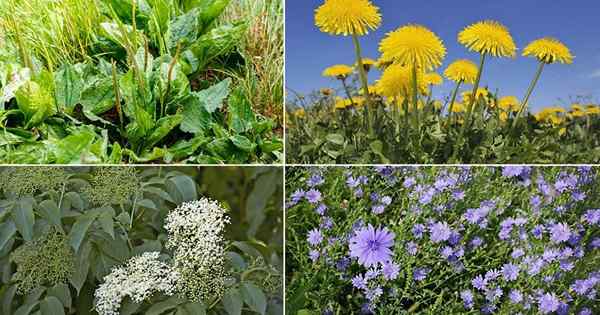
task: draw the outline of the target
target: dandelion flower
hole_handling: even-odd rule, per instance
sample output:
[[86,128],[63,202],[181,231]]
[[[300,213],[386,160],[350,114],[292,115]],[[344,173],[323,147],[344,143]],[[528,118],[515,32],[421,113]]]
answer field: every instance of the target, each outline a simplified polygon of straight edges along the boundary
[[460,113],[465,111],[465,108],[463,104],[458,102],[455,102],[453,106],[452,111],[454,113]]
[[330,96],[334,94],[334,90],[330,88],[322,88],[321,90],[320,88],[320,93],[324,96]]
[[[412,77],[410,67],[394,64],[385,69],[381,77],[376,83],[377,89],[381,94],[383,96],[388,97],[407,96],[411,94],[412,84]],[[427,90],[427,85],[421,77],[424,75],[419,71],[417,71],[417,80],[419,91]]]
[[506,112],[502,112],[499,114],[499,118],[501,122],[506,122],[508,119],[508,113]]
[[520,101],[514,96],[506,96],[499,99],[498,104],[499,108],[507,112],[515,112],[519,110],[520,106]]
[[302,107],[301,109],[297,109],[297,110],[293,112],[293,115],[299,118],[303,118],[305,115],[305,111]]
[[541,62],[547,64],[558,62],[565,64],[571,64],[573,61],[573,57],[568,47],[558,40],[550,37],[539,39],[532,42],[523,50],[523,56],[531,56],[537,58]]
[[[483,97],[484,98],[485,98],[489,95],[489,91],[487,89],[483,88],[478,88],[476,94],[475,100],[474,101],[476,101]],[[472,97],[472,92],[468,91],[466,91],[462,93],[462,95],[463,101],[468,104],[469,102],[470,104],[473,100],[472,101],[471,95]]]
[[438,86],[442,84],[443,83],[443,79],[438,73],[432,72],[430,73],[428,73],[424,74],[423,79],[427,85],[434,85]]
[[349,99],[345,99],[340,97],[337,97],[334,105],[336,109],[344,109],[352,105],[352,103]]
[[446,50],[441,39],[434,33],[424,26],[411,24],[406,26],[401,27],[395,31],[388,33],[381,43],[379,49],[382,54],[382,60],[392,60],[396,63],[404,65],[413,65],[426,70],[432,70],[440,66],[446,54]]
[[454,62],[448,66],[444,72],[444,74],[448,79],[458,83],[458,82],[462,82],[470,84],[474,84],[476,79],[478,70],[477,65],[473,62],[469,60],[465,59],[461,59]]
[[360,36],[368,34],[369,30],[375,30],[381,25],[381,16],[379,12],[379,8],[375,6],[368,0],[325,0],[325,3],[318,8],[315,13],[315,24],[319,27],[322,32],[334,35],[348,35],[355,34]]
[[[372,67],[376,67],[377,63],[378,62],[370,58],[362,58],[361,60],[364,68],[367,72],[371,70]],[[353,66],[356,68],[360,67],[359,66],[358,62]]]
[[353,68],[347,65],[339,64],[340,65],[335,65],[327,68],[323,71],[322,75],[326,77],[331,77],[339,79],[344,79],[350,75],[353,71]]
[[600,115],[600,107],[598,106],[592,105],[588,105],[586,109],[586,113],[589,115]]
[[481,54],[488,54],[497,57],[515,57],[516,47],[513,39],[508,30],[505,26],[496,21],[486,20],[471,25],[467,27],[459,33],[458,38],[459,43],[465,45],[469,50],[477,52]]

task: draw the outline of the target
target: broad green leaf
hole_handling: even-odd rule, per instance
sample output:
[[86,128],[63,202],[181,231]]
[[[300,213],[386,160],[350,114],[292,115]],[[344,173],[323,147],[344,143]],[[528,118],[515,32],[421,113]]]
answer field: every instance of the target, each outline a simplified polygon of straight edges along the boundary
[[99,213],[97,212],[89,212],[79,216],[75,222],[69,234],[69,242],[75,251],[77,252],[89,228],[97,217]]
[[159,188],[151,186],[148,186],[143,188],[144,191],[154,194],[160,197],[165,200],[169,201],[169,202],[173,203],[175,202],[171,195],[165,191]]
[[203,303],[201,302],[196,302],[194,303],[188,303],[181,305],[178,307],[176,315],[206,315],[206,309]]
[[250,282],[244,282],[241,284],[240,291],[241,295],[244,301],[250,308],[252,310],[260,314],[265,314],[267,305],[267,300],[265,295],[263,291],[259,287],[254,284]]
[[31,314],[31,313],[36,306],[38,306],[39,302],[40,301],[31,301],[20,306],[14,313],[14,315],[27,315]]
[[179,204],[183,202],[188,201],[196,200],[198,195],[197,196],[196,183],[190,177],[182,175],[169,178],[166,186],[171,196],[176,196],[175,201]]
[[249,153],[253,153],[256,148],[256,143],[251,142],[247,137],[240,135],[235,135],[230,137],[230,139],[235,146],[240,149],[244,151]]
[[243,304],[242,297],[238,289],[234,288],[230,288],[224,295],[221,301],[226,311],[230,315],[241,315]]
[[278,172],[272,171],[260,175],[255,182],[253,188],[248,197],[246,204],[246,210],[247,216],[245,219],[250,222],[250,225],[246,232],[249,238],[253,238],[266,217],[265,210],[267,203],[271,198],[270,198],[276,191],[278,184],[276,184],[279,179],[280,182],[281,174]]
[[61,216],[61,211],[55,201],[51,200],[45,200],[40,202],[38,206],[41,216],[44,218],[56,228],[61,231],[63,231],[61,220],[62,214]]
[[193,41],[197,38],[200,27],[199,22],[200,10],[196,9],[193,9],[184,14],[176,17],[171,20],[168,27],[167,40],[167,45],[168,49],[174,52],[179,43],[183,49],[187,48],[191,43],[190,41]]
[[201,14],[200,18],[202,22],[202,24],[205,29],[213,23],[223,12],[227,6],[232,0],[209,0],[207,1],[201,1],[201,11],[200,9]]
[[343,145],[345,141],[344,142],[344,137],[340,134],[330,134],[326,136],[326,139],[331,143],[338,145]]
[[56,106],[54,98],[50,91],[47,90],[37,83],[33,81],[30,81],[20,87],[16,94],[17,103],[19,108],[24,114],[27,122],[26,129],[38,125],[48,117],[56,113]]
[[16,285],[10,285],[6,290],[2,296],[2,314],[11,314],[12,307],[15,295],[16,295],[17,287]]
[[7,243],[11,240],[16,233],[17,229],[13,221],[8,221],[1,224],[0,225],[0,250],[2,250]]
[[33,210],[33,206],[34,200],[30,197],[26,197],[18,200],[16,204],[13,205],[12,210],[12,217],[16,227],[19,232],[25,241],[31,241],[33,238],[33,227],[35,222],[35,218]]
[[157,121],[156,126],[145,142],[145,147],[150,148],[155,145],[165,137],[183,121],[183,115],[173,115],[171,116],[167,116],[162,118]]
[[115,215],[115,210],[111,207],[107,207],[99,214],[98,218],[98,222],[99,222],[102,229],[104,231],[108,234],[114,239],[115,235],[114,230],[114,223],[113,219]]
[[83,80],[72,64],[65,64],[54,74],[56,101],[59,108],[68,113],[72,113],[75,106],[79,101],[83,84]]
[[197,92],[192,92],[193,96],[195,96],[209,113],[212,113],[216,110],[222,108],[224,100],[226,99],[229,94],[230,90],[231,78],[227,78],[217,84],[210,87],[204,90]]
[[229,99],[228,106],[229,114],[228,118],[229,118],[228,124],[229,128],[237,133],[243,133],[249,130],[254,122],[255,121],[255,117],[250,104],[242,90],[239,88],[235,89]]
[[208,129],[213,121],[212,115],[208,112],[201,99],[194,93],[192,93],[190,98],[187,99],[183,105],[183,120],[180,127],[182,131],[191,133],[195,134],[199,134]]
[[56,140],[48,143],[48,145],[55,157],[56,163],[63,164],[77,164],[96,163],[100,162],[98,157],[92,154],[90,151],[92,145],[96,139],[96,133],[88,126],[82,126],[77,128],[73,128],[70,135],[62,139]]
[[107,77],[94,81],[85,87],[81,93],[81,98],[80,103],[83,107],[84,112],[87,111],[95,115],[101,114],[109,110],[114,107],[116,100],[114,91],[113,78]]
[[166,311],[174,309],[183,302],[183,301],[175,297],[172,297],[168,299],[167,300],[156,303],[153,304],[145,313],[145,315],[160,315],[165,313]]
[[67,308],[70,308],[72,304],[72,299],[70,289],[68,285],[63,283],[59,284],[58,284],[47,290],[47,296],[53,296],[57,298],[57,299],[61,301],[59,302]]
[[239,43],[247,27],[245,23],[239,23],[235,24],[228,24],[219,26],[212,29],[207,33],[199,37],[182,56],[185,62],[189,63],[192,67],[191,72],[196,72],[202,70],[217,57],[230,53]]
[[64,309],[62,303],[56,297],[52,296],[48,296],[43,300],[41,301],[40,306],[41,313],[44,315],[64,315]]

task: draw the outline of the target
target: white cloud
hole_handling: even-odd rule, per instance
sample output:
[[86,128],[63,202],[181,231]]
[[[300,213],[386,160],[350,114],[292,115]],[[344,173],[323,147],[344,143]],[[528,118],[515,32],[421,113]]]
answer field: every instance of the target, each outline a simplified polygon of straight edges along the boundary
[[590,78],[600,78],[600,69],[598,69],[596,70],[590,74]]

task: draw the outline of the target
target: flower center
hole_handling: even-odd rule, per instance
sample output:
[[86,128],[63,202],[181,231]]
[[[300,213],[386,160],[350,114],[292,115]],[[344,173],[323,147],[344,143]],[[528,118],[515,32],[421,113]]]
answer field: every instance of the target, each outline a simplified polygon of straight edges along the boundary
[[370,250],[373,251],[377,251],[380,246],[379,242],[376,240],[369,240],[367,243]]

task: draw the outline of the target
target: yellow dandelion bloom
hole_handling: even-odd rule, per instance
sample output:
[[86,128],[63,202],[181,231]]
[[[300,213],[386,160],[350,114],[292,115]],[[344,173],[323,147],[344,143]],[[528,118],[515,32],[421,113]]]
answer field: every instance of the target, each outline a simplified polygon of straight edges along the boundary
[[442,84],[443,83],[443,79],[439,74],[434,72],[432,72],[424,74],[423,79],[427,85],[434,85],[438,86]]
[[444,72],[444,75],[449,79],[457,83],[462,82],[470,84],[474,84],[477,76],[478,69],[477,65],[473,62],[469,60],[465,59],[461,59],[454,62],[448,66]]
[[319,27],[322,32],[334,35],[343,35],[345,36],[355,34],[361,36],[368,34],[369,31],[377,29],[381,23],[381,16],[379,12],[379,8],[375,6],[368,0],[325,0],[324,4],[315,10],[315,24]]
[[326,77],[332,77],[340,79],[346,78],[348,76],[353,72],[353,68],[347,65],[339,64],[340,65],[335,65],[327,68],[323,71],[322,75]]
[[[378,87],[375,85],[369,85],[368,88],[369,94],[374,95],[378,94]],[[364,90],[362,89],[360,89],[358,93],[360,95],[364,95]]]
[[537,58],[541,62],[548,64],[559,62],[565,64],[571,64],[573,61],[573,57],[568,47],[558,40],[550,37],[539,39],[532,42],[523,50],[523,56],[531,56]]
[[514,96],[506,96],[499,99],[498,104],[499,108],[507,112],[517,112],[520,108],[520,101]]
[[452,111],[454,113],[460,113],[465,112],[465,105],[464,107],[463,103],[457,102],[455,102],[453,106]]
[[571,109],[574,111],[585,111],[585,107],[580,104],[575,103],[571,105]]
[[599,106],[589,105],[586,109],[586,113],[590,115],[600,115],[600,108]]
[[[476,94],[476,96],[475,100],[477,100],[481,98],[482,97],[486,98],[489,94],[489,92],[487,89],[483,88],[478,88]],[[463,99],[463,102],[467,104],[470,104],[472,100],[471,101],[472,92],[470,91],[466,91],[461,94]]]
[[543,122],[550,123],[554,125],[560,124],[563,120],[564,122],[564,117],[560,115],[566,112],[566,110],[560,107],[547,107],[542,110],[535,115],[536,120],[539,122]]
[[508,119],[508,113],[506,112],[501,112],[499,116],[500,121],[502,122],[506,122]]
[[363,106],[365,103],[365,98],[362,96],[355,96],[357,97],[353,97],[353,99],[354,103],[352,105],[359,107]]
[[303,118],[305,115],[305,110],[303,108],[295,110],[292,114],[297,117],[299,118]]
[[443,106],[442,102],[438,100],[435,100],[433,103],[434,109],[439,110],[441,110]]
[[583,117],[587,115],[587,112],[585,111],[579,110],[575,110],[573,111],[572,111],[567,115],[571,118]]
[[[378,92],[383,96],[392,98],[399,96],[409,96],[412,92],[412,75],[409,67],[396,64],[385,69],[381,77],[376,84]],[[424,75],[418,70],[417,77],[418,87],[420,91],[427,90],[427,86],[421,78]]]
[[[362,62],[364,66],[375,66],[377,63],[377,61],[373,59],[369,58],[362,58]],[[354,67],[358,67],[358,63],[355,63]]]
[[446,50],[441,39],[434,33],[424,26],[413,24],[401,27],[395,31],[388,33],[384,39],[380,42],[379,50],[382,54],[382,60],[391,60],[402,65],[415,65],[420,68],[430,71],[440,66],[446,54]]
[[340,97],[337,97],[335,101],[335,108],[338,109],[344,109],[352,105],[352,103],[349,99],[345,99]]
[[565,127],[561,128],[559,131],[559,135],[562,136],[565,134],[566,134],[567,130]]
[[458,34],[458,42],[466,46],[469,50],[477,52],[481,54],[488,54],[497,57],[515,57],[516,46],[512,37],[507,28],[503,25],[496,21],[486,20],[470,25]]

